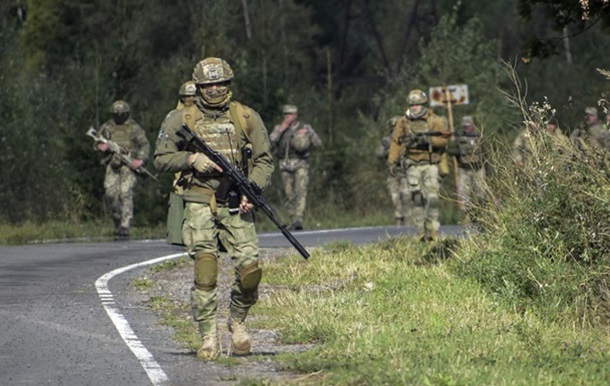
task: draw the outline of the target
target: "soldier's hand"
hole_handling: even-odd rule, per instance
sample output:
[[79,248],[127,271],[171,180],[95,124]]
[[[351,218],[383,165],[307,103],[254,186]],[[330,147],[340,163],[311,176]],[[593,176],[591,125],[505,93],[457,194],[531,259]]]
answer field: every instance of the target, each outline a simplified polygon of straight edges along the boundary
[[109,149],[109,145],[103,142],[97,142],[96,147],[99,151],[104,152],[108,151]]
[[242,197],[242,200],[239,207],[241,213],[244,214],[248,213],[249,212],[254,208],[253,204],[249,203],[249,202],[246,196]]
[[222,168],[221,168],[216,164],[209,159],[205,154],[199,153],[192,153],[188,158],[188,165],[193,169],[201,173],[211,172],[213,170],[220,172],[222,172]]
[[139,159],[133,159],[130,164],[129,166],[130,168],[131,169],[135,171],[140,168],[143,164],[143,161]]

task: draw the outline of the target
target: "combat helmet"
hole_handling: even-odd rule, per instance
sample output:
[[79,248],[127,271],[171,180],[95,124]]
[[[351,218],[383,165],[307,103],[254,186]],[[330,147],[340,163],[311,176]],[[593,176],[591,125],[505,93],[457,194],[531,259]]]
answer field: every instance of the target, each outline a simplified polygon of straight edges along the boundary
[[195,96],[197,91],[196,84],[192,81],[188,81],[184,83],[180,86],[179,92],[179,96]]
[[129,118],[130,108],[127,102],[123,100],[118,100],[113,103],[111,108],[112,112],[113,119],[116,124],[123,124]]
[[228,63],[223,59],[212,57],[208,57],[197,63],[193,71],[192,78],[193,82],[198,85],[211,84],[231,81],[234,75],[232,70]]
[[428,98],[427,94],[423,91],[419,89],[413,89],[409,94],[407,98],[407,101],[409,105],[422,105],[427,103],[428,102]]

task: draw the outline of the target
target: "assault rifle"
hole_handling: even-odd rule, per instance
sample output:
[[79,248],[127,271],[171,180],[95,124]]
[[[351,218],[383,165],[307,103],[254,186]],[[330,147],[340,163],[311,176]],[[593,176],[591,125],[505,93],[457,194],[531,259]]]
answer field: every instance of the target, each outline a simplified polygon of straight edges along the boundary
[[275,217],[273,211],[262,194],[262,189],[255,183],[249,180],[220,153],[214,150],[204,141],[198,137],[184,124],[177,133],[186,143],[185,149],[191,151],[203,153],[213,162],[217,164],[222,169],[224,174],[255,207],[260,208],[304,258],[308,259],[310,255],[307,251],[299,242],[288,230],[285,226],[281,225]]
[[[120,158],[121,162],[129,166],[133,159],[129,155],[129,151],[115,142],[105,138],[101,135],[98,135],[97,131],[92,127],[85,134],[93,138],[96,142],[100,142],[104,143],[108,146],[111,153],[117,154]],[[145,177],[149,177],[158,182],[158,178],[155,176],[144,167],[140,166],[135,172]]]

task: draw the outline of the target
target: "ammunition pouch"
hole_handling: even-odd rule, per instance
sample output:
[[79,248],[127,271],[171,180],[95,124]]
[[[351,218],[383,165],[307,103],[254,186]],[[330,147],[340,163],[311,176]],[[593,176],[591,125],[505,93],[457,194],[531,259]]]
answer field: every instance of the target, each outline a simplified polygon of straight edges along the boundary
[[195,288],[202,291],[211,291],[216,288],[217,284],[218,270],[218,258],[215,254],[207,253],[200,253],[195,256],[195,260],[194,269],[195,273],[194,282]]

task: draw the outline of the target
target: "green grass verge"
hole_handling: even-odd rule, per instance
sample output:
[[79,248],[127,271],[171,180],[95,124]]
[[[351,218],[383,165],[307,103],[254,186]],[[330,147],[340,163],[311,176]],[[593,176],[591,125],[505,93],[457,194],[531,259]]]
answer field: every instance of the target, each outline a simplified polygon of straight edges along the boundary
[[409,239],[395,239],[375,246],[355,247],[343,244],[315,251],[307,264],[295,256],[277,260],[265,267],[265,283],[281,287],[269,300],[261,302],[253,312],[265,315],[266,328],[274,328],[280,331],[282,343],[316,343],[315,348],[300,354],[283,354],[276,358],[288,370],[316,375],[308,381],[318,384],[427,384],[438,385],[483,384],[506,385],[601,385],[610,383],[610,374],[607,370],[608,345],[605,331],[568,323],[558,323],[529,309],[515,311],[498,300],[475,281],[453,274],[455,266],[463,263],[456,259],[446,259],[452,250],[459,250],[454,240],[447,240],[439,246],[423,245]]

